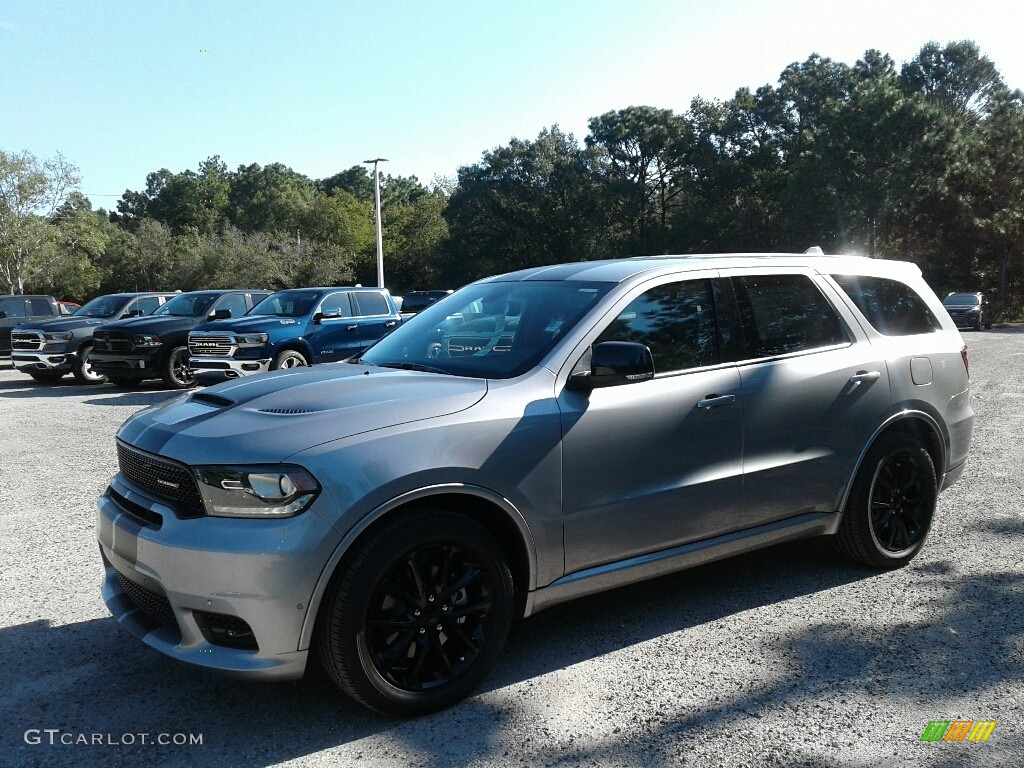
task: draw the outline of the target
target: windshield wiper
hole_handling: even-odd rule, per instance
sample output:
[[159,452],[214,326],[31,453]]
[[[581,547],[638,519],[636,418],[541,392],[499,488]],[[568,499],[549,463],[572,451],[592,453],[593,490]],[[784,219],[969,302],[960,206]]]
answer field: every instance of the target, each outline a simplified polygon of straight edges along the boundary
[[394,368],[404,370],[410,370],[417,371],[438,373],[447,375],[449,372],[439,368],[417,363],[401,361],[377,363],[377,367]]

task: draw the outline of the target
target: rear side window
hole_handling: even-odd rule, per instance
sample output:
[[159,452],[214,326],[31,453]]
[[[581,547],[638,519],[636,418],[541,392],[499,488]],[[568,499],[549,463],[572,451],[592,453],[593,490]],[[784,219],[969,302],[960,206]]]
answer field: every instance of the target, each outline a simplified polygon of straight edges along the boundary
[[43,316],[52,314],[52,310],[48,300],[41,298],[32,298],[28,300],[29,304],[29,311],[32,316]]
[[941,325],[924,301],[910,286],[892,279],[857,275],[831,275],[854,303],[874,329],[883,335],[902,336],[933,332],[941,329]]
[[732,278],[743,331],[745,356],[750,359],[775,356],[839,344],[847,343],[849,339],[836,312],[807,275],[770,274]]
[[355,306],[355,314],[358,316],[364,316],[387,315],[391,313],[386,300],[382,294],[374,292],[352,292],[351,297]]
[[237,318],[245,315],[248,310],[244,294],[228,294],[221,299],[216,306],[217,310],[226,309],[230,310],[232,318]]
[[160,306],[160,301],[159,297],[141,297],[132,309],[140,310],[146,315],[150,314]]
[[662,285],[648,290],[632,301],[601,334],[597,341],[625,341],[642,343],[650,348],[657,373],[666,373],[719,363],[715,309],[710,280],[690,280]]

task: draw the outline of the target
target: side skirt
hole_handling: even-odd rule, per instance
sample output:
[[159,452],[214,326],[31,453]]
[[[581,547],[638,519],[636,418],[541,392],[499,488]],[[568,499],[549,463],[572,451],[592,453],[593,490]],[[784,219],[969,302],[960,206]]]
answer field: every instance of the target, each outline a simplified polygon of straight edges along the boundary
[[840,520],[841,512],[821,513],[815,512],[728,534],[572,573],[530,593],[527,598],[525,616],[573,599],[671,573],[787,541],[836,533]]

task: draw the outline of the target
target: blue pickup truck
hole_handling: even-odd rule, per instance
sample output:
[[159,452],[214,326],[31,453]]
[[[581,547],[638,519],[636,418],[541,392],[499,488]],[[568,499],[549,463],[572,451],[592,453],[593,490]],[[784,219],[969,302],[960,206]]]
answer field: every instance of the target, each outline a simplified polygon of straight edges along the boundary
[[321,287],[282,290],[267,297],[244,317],[206,323],[190,332],[188,339],[189,366],[198,384],[210,384],[268,371],[344,360],[359,353],[402,322],[392,297],[386,289],[354,287]]

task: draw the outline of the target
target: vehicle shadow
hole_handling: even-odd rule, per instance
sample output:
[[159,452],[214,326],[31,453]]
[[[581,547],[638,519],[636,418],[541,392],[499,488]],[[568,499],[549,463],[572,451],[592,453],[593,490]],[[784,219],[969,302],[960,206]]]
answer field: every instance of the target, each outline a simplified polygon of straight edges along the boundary
[[[6,661],[0,668],[0,689],[7,691],[0,708],[5,753],[19,755],[18,765],[133,765],[154,754],[152,746],[118,744],[101,750],[24,742],[26,729],[56,728],[71,734],[181,733],[202,734],[202,746],[160,748],[161,765],[211,764],[267,766],[347,745],[386,731],[388,741],[402,746],[410,754],[396,763],[444,766],[503,762],[502,735],[516,712],[510,698],[493,695],[502,689],[609,653],[745,611],[858,581],[875,573],[839,562],[820,541],[788,543],[727,563],[716,563],[556,607],[517,625],[498,665],[479,694],[451,709],[415,720],[396,720],[371,713],[344,697],[316,671],[298,683],[248,684],[184,666],[154,652],[123,631],[112,618],[54,627],[44,619],[0,630]],[[798,648],[803,669],[796,691],[817,687],[838,642],[850,642],[844,653],[873,654],[876,640],[837,635],[837,628],[822,642],[820,636],[779,639]],[[715,710],[684,714],[695,721],[736,716],[736,712],[788,695],[789,688]],[[458,746],[437,735],[458,734]],[[538,704],[516,697],[525,706]]]
[[129,389],[104,384],[94,385],[78,384],[71,376],[52,383],[38,383],[26,377],[26,381],[0,381],[0,398],[17,399],[34,399],[57,398],[73,395],[96,395],[84,402],[97,405],[151,405],[182,394],[183,390],[167,389],[158,381],[144,382],[138,387]]

